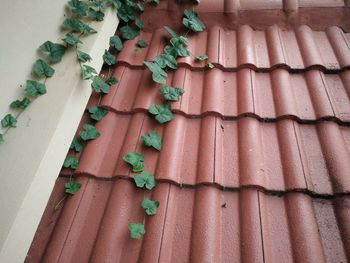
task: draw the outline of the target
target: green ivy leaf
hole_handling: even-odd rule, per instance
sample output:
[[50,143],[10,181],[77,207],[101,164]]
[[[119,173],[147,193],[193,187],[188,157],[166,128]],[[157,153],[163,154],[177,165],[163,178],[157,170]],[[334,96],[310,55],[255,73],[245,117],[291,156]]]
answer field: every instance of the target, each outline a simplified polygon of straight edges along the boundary
[[7,114],[1,121],[1,123],[2,127],[6,128],[7,127],[16,127],[16,125],[17,121],[15,117],[14,118],[11,114]]
[[76,33],[80,33],[87,34],[97,33],[98,32],[87,24],[77,19],[71,18],[66,18],[63,23],[63,27],[68,30],[72,31]]
[[120,32],[122,33],[122,37],[127,40],[131,40],[138,36],[139,35],[139,31],[136,29],[128,25],[127,25],[120,27]]
[[189,10],[185,10],[184,13],[183,23],[185,26],[187,28],[194,32],[200,32],[204,30],[205,29],[205,25],[199,20],[198,15],[195,11]]
[[95,20],[96,21],[103,21],[104,19],[104,13],[100,11],[97,11],[92,8],[89,8],[88,11],[88,17],[89,17]]
[[84,143],[79,137],[75,137],[72,141],[70,148],[71,149],[77,152],[81,152],[82,151],[84,147]]
[[173,115],[171,110],[171,106],[168,104],[162,105],[156,104],[152,104],[149,109],[149,113],[150,113],[153,115],[155,115],[155,119],[161,124],[169,121],[173,119]]
[[95,69],[87,65],[83,65],[81,69],[82,75],[84,80],[95,78],[97,73]]
[[98,93],[102,93],[107,94],[109,91],[110,86],[104,81],[101,78],[97,76],[95,76],[91,84],[92,88]]
[[23,98],[22,100],[17,100],[13,101],[10,105],[11,108],[20,109],[24,109],[28,107],[31,102],[31,100],[27,98]]
[[136,18],[135,19],[135,24],[140,30],[144,29],[144,24],[140,19]]
[[115,64],[116,63],[116,59],[114,55],[112,55],[109,51],[105,50],[103,57],[104,62],[110,66]]
[[174,42],[179,42],[184,45],[188,45],[189,44],[189,40],[186,37],[177,35],[177,33],[167,26],[164,26],[165,30],[174,38],[172,38],[173,42],[176,41]]
[[197,59],[195,60],[203,61],[208,60],[208,56],[206,55],[199,55],[195,57]]
[[4,135],[0,133],[0,143],[1,145],[4,141],[3,136]]
[[63,45],[51,42],[52,41],[46,41],[46,42],[42,44],[39,48],[40,50],[49,55],[48,57],[50,61],[50,62],[55,63],[59,62],[63,59],[62,58],[66,51],[66,47]]
[[105,3],[100,0],[92,0],[94,6],[98,8],[99,8],[99,9],[104,11],[107,7]]
[[157,82],[158,83],[164,84],[166,82],[167,74],[156,62],[147,62],[145,61],[144,63],[149,69],[152,73],[152,77],[153,81]]
[[213,69],[215,67],[212,63],[208,63],[207,65],[209,69]]
[[156,215],[157,213],[157,208],[158,208],[160,204],[159,201],[153,201],[145,197],[142,203],[142,208],[144,208],[147,215]]
[[120,8],[122,4],[121,5],[121,0],[107,0],[108,3],[112,5],[117,9],[119,9]]
[[38,77],[48,77],[48,78],[53,76],[55,71],[52,67],[49,66],[46,62],[41,59],[37,59],[34,65],[34,71],[33,69],[34,74]]
[[125,22],[134,21],[136,17],[132,6],[124,4],[119,8],[117,14],[120,19]]
[[144,234],[146,233],[145,229],[143,225],[138,223],[130,223],[129,222],[128,227],[130,231],[130,237],[134,239],[141,239]]
[[99,131],[92,125],[88,124],[85,124],[83,127],[83,131],[80,132],[80,137],[85,141],[86,141],[98,138],[100,135]]
[[71,10],[73,14],[80,16],[86,16],[87,10],[88,10],[88,6],[86,2],[84,1],[74,0],[70,0],[69,2],[68,0],[68,5],[70,10]]
[[70,179],[65,185],[65,192],[69,194],[73,195],[81,188],[81,184],[76,182],[76,181],[73,180],[75,179]]
[[106,84],[110,86],[118,83],[118,81],[114,76],[112,77],[110,77],[107,81],[106,79]]
[[79,159],[77,157],[73,156],[67,156],[63,164],[64,167],[66,168],[77,169],[79,165]]
[[118,37],[120,36],[114,36],[110,37],[110,45],[114,47],[117,51],[121,51],[123,48],[124,47],[122,42],[120,38]]
[[144,156],[141,154],[137,152],[128,152],[123,158],[124,161],[128,163],[132,166],[132,171],[137,172],[142,172],[144,168]]
[[176,32],[169,27],[168,26],[164,26],[164,28],[172,37],[177,38],[178,36]]
[[172,55],[168,54],[161,54],[156,56],[156,61],[159,66],[164,69],[165,68],[168,66],[169,68],[173,69],[177,69],[177,62],[175,58]]
[[148,134],[141,136],[141,140],[142,140],[145,146],[152,147],[160,151],[162,147],[162,143],[160,135],[155,131],[154,130],[150,130],[148,133]]
[[91,56],[88,54],[82,51],[78,50],[77,51],[77,57],[79,61],[84,62],[84,63],[92,60]]
[[144,48],[148,47],[148,43],[147,43],[143,40],[137,40],[139,41],[135,44],[140,48]]
[[163,94],[165,100],[172,101],[178,101],[180,96],[182,96],[184,93],[185,92],[184,89],[180,88],[176,88],[169,86],[165,86],[160,89],[160,93]]
[[38,81],[31,80],[27,80],[26,83],[25,93],[29,96],[33,97],[37,97],[37,96],[45,94],[47,92],[45,84],[37,82]]
[[134,175],[134,180],[136,184],[137,187],[142,188],[146,188],[149,190],[153,189],[156,186],[156,182],[154,176],[149,172],[142,172],[142,173]]
[[108,111],[100,107],[96,106],[89,108],[90,117],[94,120],[99,121],[108,114]]
[[164,49],[165,53],[170,55],[174,57],[175,58],[179,57],[178,56],[182,57],[186,57],[190,55],[190,53],[188,49],[179,41],[174,41],[174,39],[171,40],[172,45],[167,45]]
[[70,46],[77,46],[78,44],[82,44],[83,42],[77,37],[71,33],[67,33],[63,39],[62,40],[68,44]]

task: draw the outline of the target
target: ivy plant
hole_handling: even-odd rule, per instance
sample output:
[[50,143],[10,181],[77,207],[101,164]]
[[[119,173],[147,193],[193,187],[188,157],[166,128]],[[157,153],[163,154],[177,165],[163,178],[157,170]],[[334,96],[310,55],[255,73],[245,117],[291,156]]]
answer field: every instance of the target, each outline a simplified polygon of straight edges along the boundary
[[51,42],[52,41],[46,41],[46,42],[42,44],[39,48],[41,51],[47,54],[48,54],[48,59],[49,59],[51,63],[56,63],[61,61],[63,56],[64,55],[66,51],[66,47],[63,45]]
[[145,213],[148,215],[156,215],[157,213],[157,208],[158,208],[160,204],[159,201],[154,201],[147,198],[144,198],[144,199],[141,206],[145,209]]
[[98,93],[102,93],[107,94],[109,91],[110,86],[104,81],[99,77],[98,76],[94,76],[91,85],[94,90]]
[[141,239],[142,236],[146,233],[145,229],[143,225],[138,223],[130,223],[129,222],[128,227],[130,231],[130,237],[134,239]]
[[41,95],[45,94],[47,92],[45,84],[32,80],[28,80],[26,81],[25,94],[27,95],[34,98]]
[[123,48],[124,47],[122,42],[119,36],[112,36],[109,41],[110,45],[114,47],[117,51],[121,51]]
[[83,63],[91,61],[92,59],[90,55],[82,51],[78,50],[76,51],[77,53],[77,57],[78,61],[83,62]]
[[132,166],[132,171],[135,172],[142,172],[144,169],[144,156],[141,154],[137,152],[128,152],[123,158],[124,161],[128,163]]
[[108,65],[110,66],[115,64],[116,63],[116,59],[114,55],[112,55],[109,51],[105,50],[103,57],[104,62]]
[[67,156],[63,164],[64,167],[66,168],[77,169],[79,165],[79,159],[75,156]]
[[154,62],[149,62],[145,61],[144,63],[149,69],[152,73],[152,77],[153,81],[157,82],[158,83],[164,84],[166,81],[167,77],[167,73],[160,67],[158,63]]
[[168,104],[163,105],[159,104],[152,104],[149,109],[149,113],[150,113],[155,116],[155,119],[161,124],[169,121],[173,119],[173,115],[172,113],[171,106]]
[[100,107],[96,106],[92,107],[90,107],[89,110],[90,115],[91,119],[98,121],[99,121],[108,114],[108,111]]
[[185,10],[184,13],[183,23],[185,27],[194,32],[200,32],[204,30],[205,29],[205,25],[199,20],[198,15],[195,11],[189,10]]
[[85,141],[86,141],[98,138],[100,135],[99,131],[92,125],[90,124],[86,124],[83,126],[83,130],[80,133],[80,137]]
[[13,101],[10,105],[11,108],[18,109],[24,109],[28,107],[30,105],[31,101],[31,100],[25,97],[21,100],[17,100]]
[[162,143],[160,135],[155,131],[154,130],[150,130],[147,134],[141,136],[141,140],[143,141],[144,145],[148,147],[152,147],[157,150],[160,151],[162,147]]
[[39,59],[35,61],[33,72],[35,76],[39,78],[42,77],[46,77],[48,78],[53,76],[55,71],[52,67],[47,64],[44,60],[40,59]]
[[71,179],[65,184],[65,192],[71,195],[75,195],[76,192],[81,188],[81,184],[76,182],[75,180]]
[[70,148],[71,149],[77,152],[81,152],[82,151],[84,147],[84,143],[79,137],[75,137],[72,141]]
[[142,173],[134,175],[134,180],[137,187],[141,188],[145,188],[149,190],[153,189],[156,185],[156,181],[153,175],[149,172],[142,172]]
[[185,92],[184,89],[180,88],[173,87],[169,86],[164,86],[160,89],[160,93],[163,94],[164,99],[170,101],[178,101],[180,96],[182,96],[184,93]]
[[16,127],[16,125],[17,121],[15,117],[12,116],[12,114],[7,114],[1,121],[2,128],[3,127]]

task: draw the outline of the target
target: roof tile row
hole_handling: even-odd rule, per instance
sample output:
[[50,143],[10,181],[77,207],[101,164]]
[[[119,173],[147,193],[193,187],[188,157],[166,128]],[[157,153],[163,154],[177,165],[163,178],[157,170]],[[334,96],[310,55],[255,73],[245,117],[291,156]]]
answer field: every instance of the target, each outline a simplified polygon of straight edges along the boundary
[[[226,71],[231,71],[243,67],[249,67],[261,70],[269,70],[275,67],[285,67],[298,71],[313,68],[318,68],[322,70],[337,70],[350,68],[350,33],[344,33],[339,27],[331,27],[325,31],[313,31],[307,26],[302,26],[298,29],[294,31],[288,30],[282,30],[276,26],[272,26],[264,31],[257,31],[246,25],[239,27],[237,31],[226,31],[217,26],[211,28],[206,32],[188,36],[191,44],[189,49],[192,56],[178,59],[179,65],[195,68],[201,68],[205,67],[205,63],[195,61],[194,57],[198,55],[208,55],[211,62]],[[124,48],[120,53],[117,60],[120,63],[126,63],[133,66],[142,66],[144,61],[154,60],[155,56],[163,52],[164,42],[159,40],[169,35],[161,28],[156,30],[153,34],[144,32],[137,38],[126,43]],[[140,38],[151,44],[148,49],[144,49],[139,53],[134,51],[136,43]]]
[[[256,190],[242,190],[238,192],[224,191],[208,186],[193,188],[182,188],[166,183],[159,183],[154,191],[137,190],[132,182],[121,179],[114,182],[84,178],[78,178],[83,187],[74,197],[68,199],[62,211],[53,213],[53,208],[61,197],[54,194],[45,213],[33,243],[33,247],[39,242],[48,243],[39,250],[30,250],[26,262],[233,262],[315,262],[346,262],[349,257],[350,245],[348,237],[350,233],[350,197],[340,197],[333,200],[317,199],[301,193],[289,193],[282,197],[267,195]],[[161,202],[157,216],[147,217],[145,225],[147,232],[141,241],[130,239],[127,225],[131,222],[143,222],[144,213],[140,205],[144,196]],[[57,183],[54,193],[62,190],[65,179],[60,178]]]
[[[169,73],[166,85],[183,88],[185,92],[179,101],[172,104],[174,111],[192,117],[214,113],[226,118],[251,115],[261,119],[292,118],[302,121],[313,121],[323,119],[333,119],[340,122],[350,122],[350,70],[345,71],[340,74],[325,74],[316,69],[305,73],[291,74],[283,69],[276,69],[269,73],[258,73],[250,69],[242,69],[237,72],[225,72],[219,69],[215,69],[203,71],[194,71],[184,68],[180,68],[174,73]],[[121,81],[116,85],[112,87],[110,93],[103,98],[101,103],[104,107],[109,108],[117,112],[130,112],[147,111],[151,104],[162,103],[163,99],[158,89],[159,85],[152,81],[150,70],[132,69],[128,67],[118,66],[113,74]]]
[[[215,184],[225,188],[237,188],[243,186],[255,186],[263,188],[269,191],[283,191],[294,190],[305,191],[323,195],[330,195],[336,193],[350,193],[350,178],[348,174],[350,167],[350,127],[339,125],[333,122],[321,122],[317,124],[299,124],[292,120],[281,120],[276,122],[266,123],[247,117],[236,120],[226,120],[213,116],[207,116],[200,119],[189,119],[180,115],[176,115],[174,120],[165,126],[160,126],[150,117],[142,113],[127,115],[110,112],[104,119],[97,124],[97,129],[101,132],[101,136],[97,139],[88,143],[81,157],[80,165],[75,175],[87,175],[106,179],[114,177],[133,177],[129,167],[122,158],[125,154],[132,151],[142,152],[145,156],[145,170],[154,173],[157,180],[168,181],[181,185]],[[160,153],[153,149],[145,148],[140,140],[140,136],[147,133],[151,129],[155,129],[163,138],[163,147]],[[64,169],[62,173],[69,174]]]

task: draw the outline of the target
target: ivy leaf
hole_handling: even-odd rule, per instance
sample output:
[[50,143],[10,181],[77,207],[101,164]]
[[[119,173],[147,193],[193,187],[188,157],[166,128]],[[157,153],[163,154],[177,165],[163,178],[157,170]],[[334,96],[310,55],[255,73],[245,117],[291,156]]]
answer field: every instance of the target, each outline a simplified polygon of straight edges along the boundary
[[209,69],[213,69],[215,67],[212,63],[208,63],[207,65]]
[[94,120],[99,121],[108,114],[108,111],[100,107],[96,106],[89,108],[90,117]]
[[165,53],[170,55],[174,57],[175,58],[179,57],[178,56],[182,57],[186,57],[190,55],[190,53],[188,49],[179,41],[173,41],[173,39],[170,41],[172,42],[172,46],[168,45],[164,48]]
[[46,41],[46,42],[42,44],[39,48],[39,49],[50,56],[48,56],[49,60],[53,63],[56,63],[61,61],[64,54],[65,54],[66,48],[65,46],[60,44],[54,43],[50,41]]
[[112,5],[116,8],[119,9],[121,6],[121,0],[108,0],[108,3]]
[[184,45],[188,45],[189,44],[189,40],[186,37],[177,35],[177,33],[167,26],[164,26],[165,30],[173,37],[172,39],[174,43],[174,41],[179,42]]
[[176,88],[169,86],[165,86],[160,89],[160,93],[163,94],[165,100],[174,101],[179,101],[179,97],[185,93],[184,89],[180,88]]
[[166,53],[166,54],[157,55],[156,57],[156,61],[159,66],[164,69],[165,68],[168,66],[169,68],[173,69],[177,69],[177,62],[175,58],[171,55]]
[[172,37],[177,38],[178,37],[177,33],[170,28],[171,27],[165,26],[164,27],[164,28]]
[[70,179],[65,185],[65,192],[69,194],[73,195],[81,188],[81,184],[79,183],[78,183],[72,179]]
[[92,60],[91,56],[88,54],[82,51],[78,50],[77,51],[77,57],[79,61],[84,62],[84,63]]
[[139,41],[135,44],[140,48],[144,48],[148,47],[148,44],[143,40],[137,40]]
[[68,5],[70,10],[71,10],[73,14],[75,14],[79,16],[86,16],[87,10],[88,10],[88,6],[86,2],[84,1],[74,0],[70,0],[69,2],[68,0]]
[[197,59],[195,60],[203,61],[208,60],[208,56],[204,55],[199,55],[195,57]]
[[80,137],[85,141],[91,140],[99,137],[100,135],[99,131],[92,125],[88,124],[85,124],[83,127],[83,131],[80,132]]
[[152,104],[149,109],[149,113],[150,113],[153,115],[155,115],[155,119],[161,124],[169,121],[173,119],[173,115],[171,110],[171,106],[168,104],[162,105],[156,104]]
[[156,185],[156,182],[154,176],[149,172],[142,172],[142,173],[134,175],[134,180],[136,184],[136,186],[140,188],[144,188],[144,187],[148,189],[149,190],[153,189]]
[[89,8],[87,14],[89,15],[87,16],[95,20],[96,21],[103,21],[104,19],[104,13],[100,11],[97,11],[92,8]]
[[87,24],[77,19],[72,18],[68,18],[64,20],[63,25],[64,28],[74,32],[76,33],[80,33],[87,34],[97,33],[98,32]]
[[38,81],[31,80],[27,80],[26,83],[25,93],[29,96],[33,97],[37,97],[37,96],[45,94],[47,92],[45,84],[37,82]]
[[110,86],[104,81],[100,78],[101,77],[96,76],[92,78],[94,79],[93,80],[91,84],[92,88],[98,93],[102,93],[107,94],[109,91]]
[[135,24],[140,30],[144,29],[144,24],[140,19],[136,18],[135,19]]
[[146,233],[145,229],[143,225],[138,223],[130,223],[129,222],[128,227],[130,231],[130,237],[134,239],[141,239],[144,234]]
[[17,100],[13,101],[10,105],[11,108],[20,109],[24,109],[28,107],[31,102],[31,100],[27,98],[23,98],[22,100]]
[[52,67],[49,66],[46,62],[41,59],[37,59],[34,65],[34,74],[38,77],[48,77],[48,78],[53,76],[55,71]]
[[142,208],[144,208],[147,215],[156,215],[157,213],[157,208],[158,208],[160,204],[159,201],[153,201],[145,197],[142,203]]
[[110,77],[107,81],[106,79],[106,84],[110,86],[118,83],[118,81],[114,76],[112,77]]
[[144,156],[141,154],[137,152],[128,152],[123,158],[124,161],[128,163],[132,166],[132,171],[135,172],[142,172],[144,168]]
[[1,121],[1,123],[2,127],[6,128],[7,127],[16,127],[16,125],[17,121],[15,117],[14,118],[11,114],[7,114]]
[[104,62],[110,66],[115,64],[116,63],[116,59],[114,55],[112,55],[109,51],[105,50],[103,57]]
[[70,46],[77,46],[78,44],[82,44],[83,42],[77,37],[71,33],[67,33],[63,39],[62,40],[68,44]]
[[128,25],[127,25],[120,27],[120,32],[122,32],[122,37],[127,40],[131,40],[138,36],[139,35],[139,31],[136,29]]
[[0,133],[0,143],[1,145],[4,141],[3,136],[4,135]]
[[79,137],[75,137],[72,142],[70,148],[71,149],[77,152],[81,152],[82,151],[84,147],[84,143]]
[[105,10],[107,8],[105,3],[100,0],[92,0],[93,3],[95,7],[99,8],[101,10]]
[[185,10],[184,13],[183,23],[185,26],[187,28],[194,32],[200,32],[204,30],[205,29],[205,25],[199,20],[198,15],[195,11],[189,10]]
[[66,168],[77,169],[79,165],[79,159],[77,157],[73,156],[67,156],[63,164],[64,167]]
[[145,146],[152,147],[160,151],[162,147],[162,143],[160,135],[156,132],[156,131],[152,130],[148,132],[148,134],[141,136],[141,140],[142,140]]
[[114,47],[117,51],[121,51],[123,48],[124,47],[122,42],[120,38],[118,37],[120,36],[114,36],[110,37],[110,45]]
[[117,13],[118,17],[119,18],[123,21],[127,23],[128,22],[131,20],[132,21],[134,21],[136,17],[132,6],[125,4],[119,8]]
[[94,75],[97,74],[96,70],[93,68],[87,65],[83,65],[81,69],[82,75],[84,80],[91,79],[97,76]]
[[153,81],[157,82],[158,83],[164,84],[166,82],[167,74],[156,62],[147,62],[145,61],[144,63],[149,69],[152,73],[152,77]]

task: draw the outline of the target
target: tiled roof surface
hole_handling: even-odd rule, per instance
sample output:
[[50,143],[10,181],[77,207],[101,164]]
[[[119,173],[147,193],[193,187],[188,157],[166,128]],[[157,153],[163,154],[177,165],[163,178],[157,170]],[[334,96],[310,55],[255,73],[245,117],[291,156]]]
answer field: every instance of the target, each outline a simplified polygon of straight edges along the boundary
[[[203,21],[209,21],[208,31],[189,37],[191,57],[178,59],[179,69],[168,74],[167,85],[184,88],[185,92],[180,101],[171,104],[176,117],[167,125],[160,125],[146,112],[151,104],[162,102],[159,86],[151,80],[151,74],[143,65],[143,60],[151,60],[163,50],[166,33],[158,26],[152,33],[148,31],[133,41],[126,42],[124,50],[118,55],[113,75],[120,80],[100,102],[110,113],[95,125],[102,135],[98,139],[88,142],[80,158],[80,165],[73,175],[83,186],[76,194],[64,200],[62,209],[54,210],[64,195],[64,184],[73,173],[63,168],[57,182],[27,257],[27,262],[256,262],[350,262],[350,35],[341,29],[342,23],[329,24],[321,32],[304,25],[292,30],[277,24],[258,31],[247,25],[239,26],[233,30],[225,28],[221,20],[214,20],[215,14],[224,17],[232,10],[263,10],[283,9],[292,6],[314,12],[318,8],[333,14],[333,9],[347,10],[348,1],[266,1],[203,0],[197,8]],[[133,174],[122,158],[129,151],[139,151],[145,155],[145,171],[153,172],[159,185],[152,191],[137,190],[133,182]],[[158,215],[146,217],[146,233],[141,240],[130,239],[127,225],[131,222],[143,222],[144,212],[140,205],[144,196],[160,201]],[[160,152],[143,146],[140,136],[153,129],[162,136],[163,147]],[[158,17],[165,13],[181,17],[181,10],[170,0],[161,2],[156,11]],[[195,61],[194,56],[207,54],[216,68],[208,70],[203,63]],[[135,52],[135,44],[140,38],[151,44],[148,48]],[[146,11],[144,18],[147,29],[155,26]],[[88,107],[100,101],[94,93]],[[80,126],[89,119],[86,112]]]

